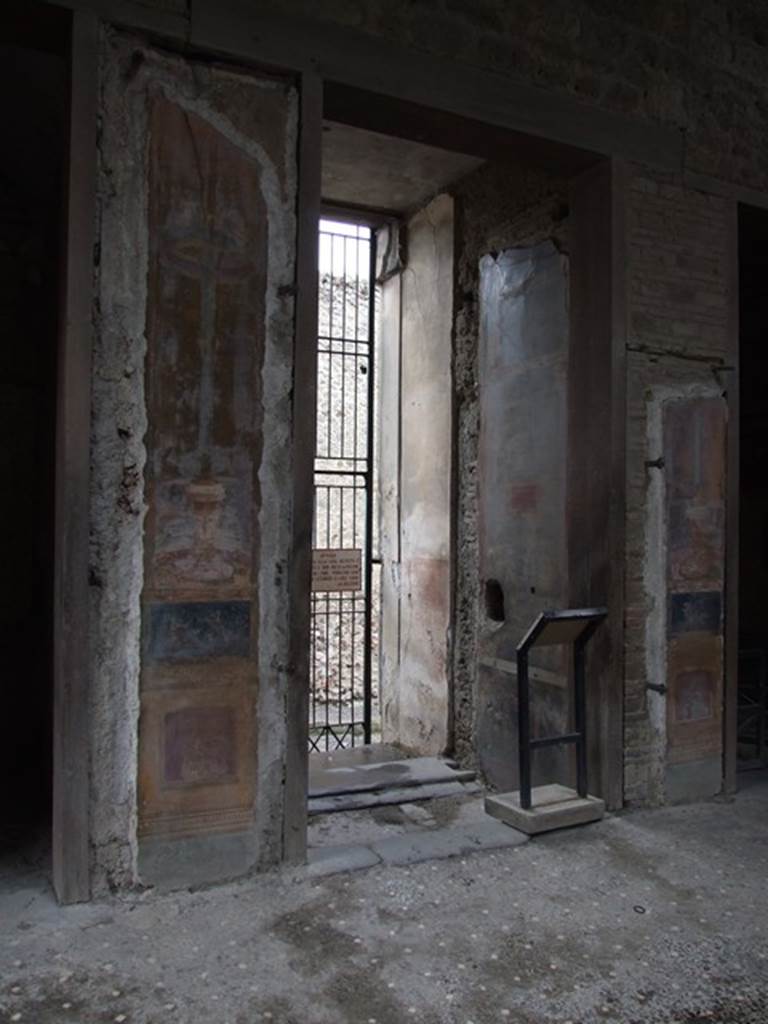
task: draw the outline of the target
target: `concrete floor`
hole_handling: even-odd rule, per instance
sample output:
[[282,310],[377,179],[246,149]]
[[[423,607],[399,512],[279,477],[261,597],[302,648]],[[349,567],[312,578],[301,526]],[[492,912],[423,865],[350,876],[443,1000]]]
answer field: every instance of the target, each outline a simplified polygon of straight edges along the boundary
[[138,1024],[158,1021],[293,1024],[488,1024],[507,1020],[521,1024],[586,1024],[590,1022],[764,1024],[768,1019],[768,780],[753,778],[734,801],[615,815],[596,825],[539,837],[516,847],[445,860],[314,878],[305,871],[279,874],[209,891],[141,897],[60,910],[38,882],[16,892],[0,891],[0,1021]]

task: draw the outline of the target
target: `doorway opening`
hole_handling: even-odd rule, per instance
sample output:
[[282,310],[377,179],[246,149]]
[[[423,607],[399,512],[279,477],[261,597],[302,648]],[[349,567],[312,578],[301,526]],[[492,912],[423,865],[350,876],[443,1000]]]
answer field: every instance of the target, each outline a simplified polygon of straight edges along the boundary
[[768,767],[768,637],[765,620],[766,597],[768,589],[768,410],[765,399],[765,388],[768,381],[768,350],[765,343],[768,330],[768,291],[765,286],[765,254],[768,249],[768,211],[741,205],[739,212],[739,335],[740,391],[739,399],[740,431],[739,556],[739,636],[737,726],[737,769],[743,770]]
[[61,232],[67,84],[66,52],[67,12],[31,4],[22,10],[5,9],[0,19],[0,69],[4,142],[0,168],[0,315],[2,342],[0,358],[0,415],[3,419],[0,458],[4,488],[1,505],[0,560],[3,570],[0,592],[0,654],[3,666],[3,709],[0,715],[0,770],[3,780],[0,802],[0,885],[19,886],[50,874],[52,795],[54,492],[57,365]]
[[[310,745],[310,815],[319,792],[332,802],[356,774],[361,786],[379,790],[403,779],[412,792],[420,769],[419,783],[456,784],[444,771],[459,762],[468,768],[480,767],[489,783],[500,786],[515,769],[514,687],[506,673],[517,640],[558,584],[558,607],[564,607],[569,571],[561,551],[566,491],[565,461],[557,461],[558,504],[549,517],[560,547],[549,543],[549,533],[534,529],[548,503],[542,486],[551,465],[544,456],[566,449],[568,304],[565,300],[572,183],[597,166],[600,156],[326,81],[322,150],[322,195],[325,216],[370,229],[376,269],[369,288],[376,295],[373,354],[375,485],[369,499],[373,510],[371,571],[380,578],[378,616],[373,600],[371,640],[377,640],[378,694],[372,687],[371,704],[381,723],[352,751]],[[537,446],[526,444],[525,424],[537,418],[536,391],[523,392],[514,409],[500,393],[497,424],[483,400],[495,378],[499,358],[489,361],[484,382],[478,357],[489,308],[481,289],[483,268],[506,251],[526,252],[542,282],[546,268],[557,285],[559,363],[545,363],[561,398]],[[537,706],[538,725],[566,712],[560,675],[546,671]],[[613,179],[604,170],[577,189],[575,202],[583,218],[592,216],[591,196],[607,203]],[[483,451],[488,465],[513,451],[509,472],[484,472]],[[497,580],[497,598],[483,615],[482,585]],[[527,336],[542,317],[529,312],[513,320]],[[490,340],[501,349],[510,346],[508,325]],[[522,539],[521,522],[529,523],[536,550]],[[321,596],[314,604],[343,607],[339,598]],[[523,356],[535,367],[537,340]],[[578,579],[591,587],[590,567]],[[325,382],[319,366],[319,403]],[[318,428],[325,421],[318,405]]]
[[480,158],[330,118],[323,123],[322,184],[325,217],[319,231],[319,297],[310,717],[310,751],[321,752],[381,744],[403,756],[443,755],[449,745],[449,668],[452,450],[453,202],[444,189],[483,162]]
[[309,704],[310,805],[346,795],[358,806],[365,793],[425,784],[457,784],[453,770],[437,760],[449,747],[449,640],[452,441],[451,337],[453,305],[453,205],[441,189],[482,162],[476,158],[330,119],[323,124],[323,215],[319,228],[319,279],[316,438]]

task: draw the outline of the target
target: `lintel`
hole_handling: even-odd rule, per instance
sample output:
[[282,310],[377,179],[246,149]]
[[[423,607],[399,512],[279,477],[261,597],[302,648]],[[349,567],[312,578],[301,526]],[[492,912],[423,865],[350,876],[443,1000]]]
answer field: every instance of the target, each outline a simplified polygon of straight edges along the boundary
[[588,105],[568,95],[518,82],[502,74],[445,58],[409,50],[362,32],[325,23],[258,11],[249,0],[199,0],[188,9],[158,10],[139,0],[54,0],[58,5],[92,12],[109,21],[173,38],[186,48],[229,55],[298,73],[311,71],[327,82],[415,104],[601,156],[614,156],[680,172],[683,161],[683,140],[679,129],[650,123]]

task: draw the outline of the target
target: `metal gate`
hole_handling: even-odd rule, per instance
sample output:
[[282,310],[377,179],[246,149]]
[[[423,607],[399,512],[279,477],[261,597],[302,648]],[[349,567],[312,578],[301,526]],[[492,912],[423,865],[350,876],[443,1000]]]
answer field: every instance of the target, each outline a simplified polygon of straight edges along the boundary
[[317,367],[317,435],[314,477],[313,571],[311,604],[310,701],[309,750],[331,750],[372,742],[372,579],[374,436],[374,239],[368,226],[322,219],[319,236],[319,297]]

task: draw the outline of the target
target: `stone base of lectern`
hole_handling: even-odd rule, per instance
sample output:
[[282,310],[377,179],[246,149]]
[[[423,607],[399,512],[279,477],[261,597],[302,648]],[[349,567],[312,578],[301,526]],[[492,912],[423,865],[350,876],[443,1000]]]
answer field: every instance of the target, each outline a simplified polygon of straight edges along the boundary
[[532,807],[528,811],[520,807],[519,791],[502,794],[487,795],[485,799],[486,813],[527,834],[532,835],[551,830],[585,824],[599,820],[605,815],[605,805],[602,799],[590,795],[581,799],[574,790],[556,783],[533,788],[531,795]]

